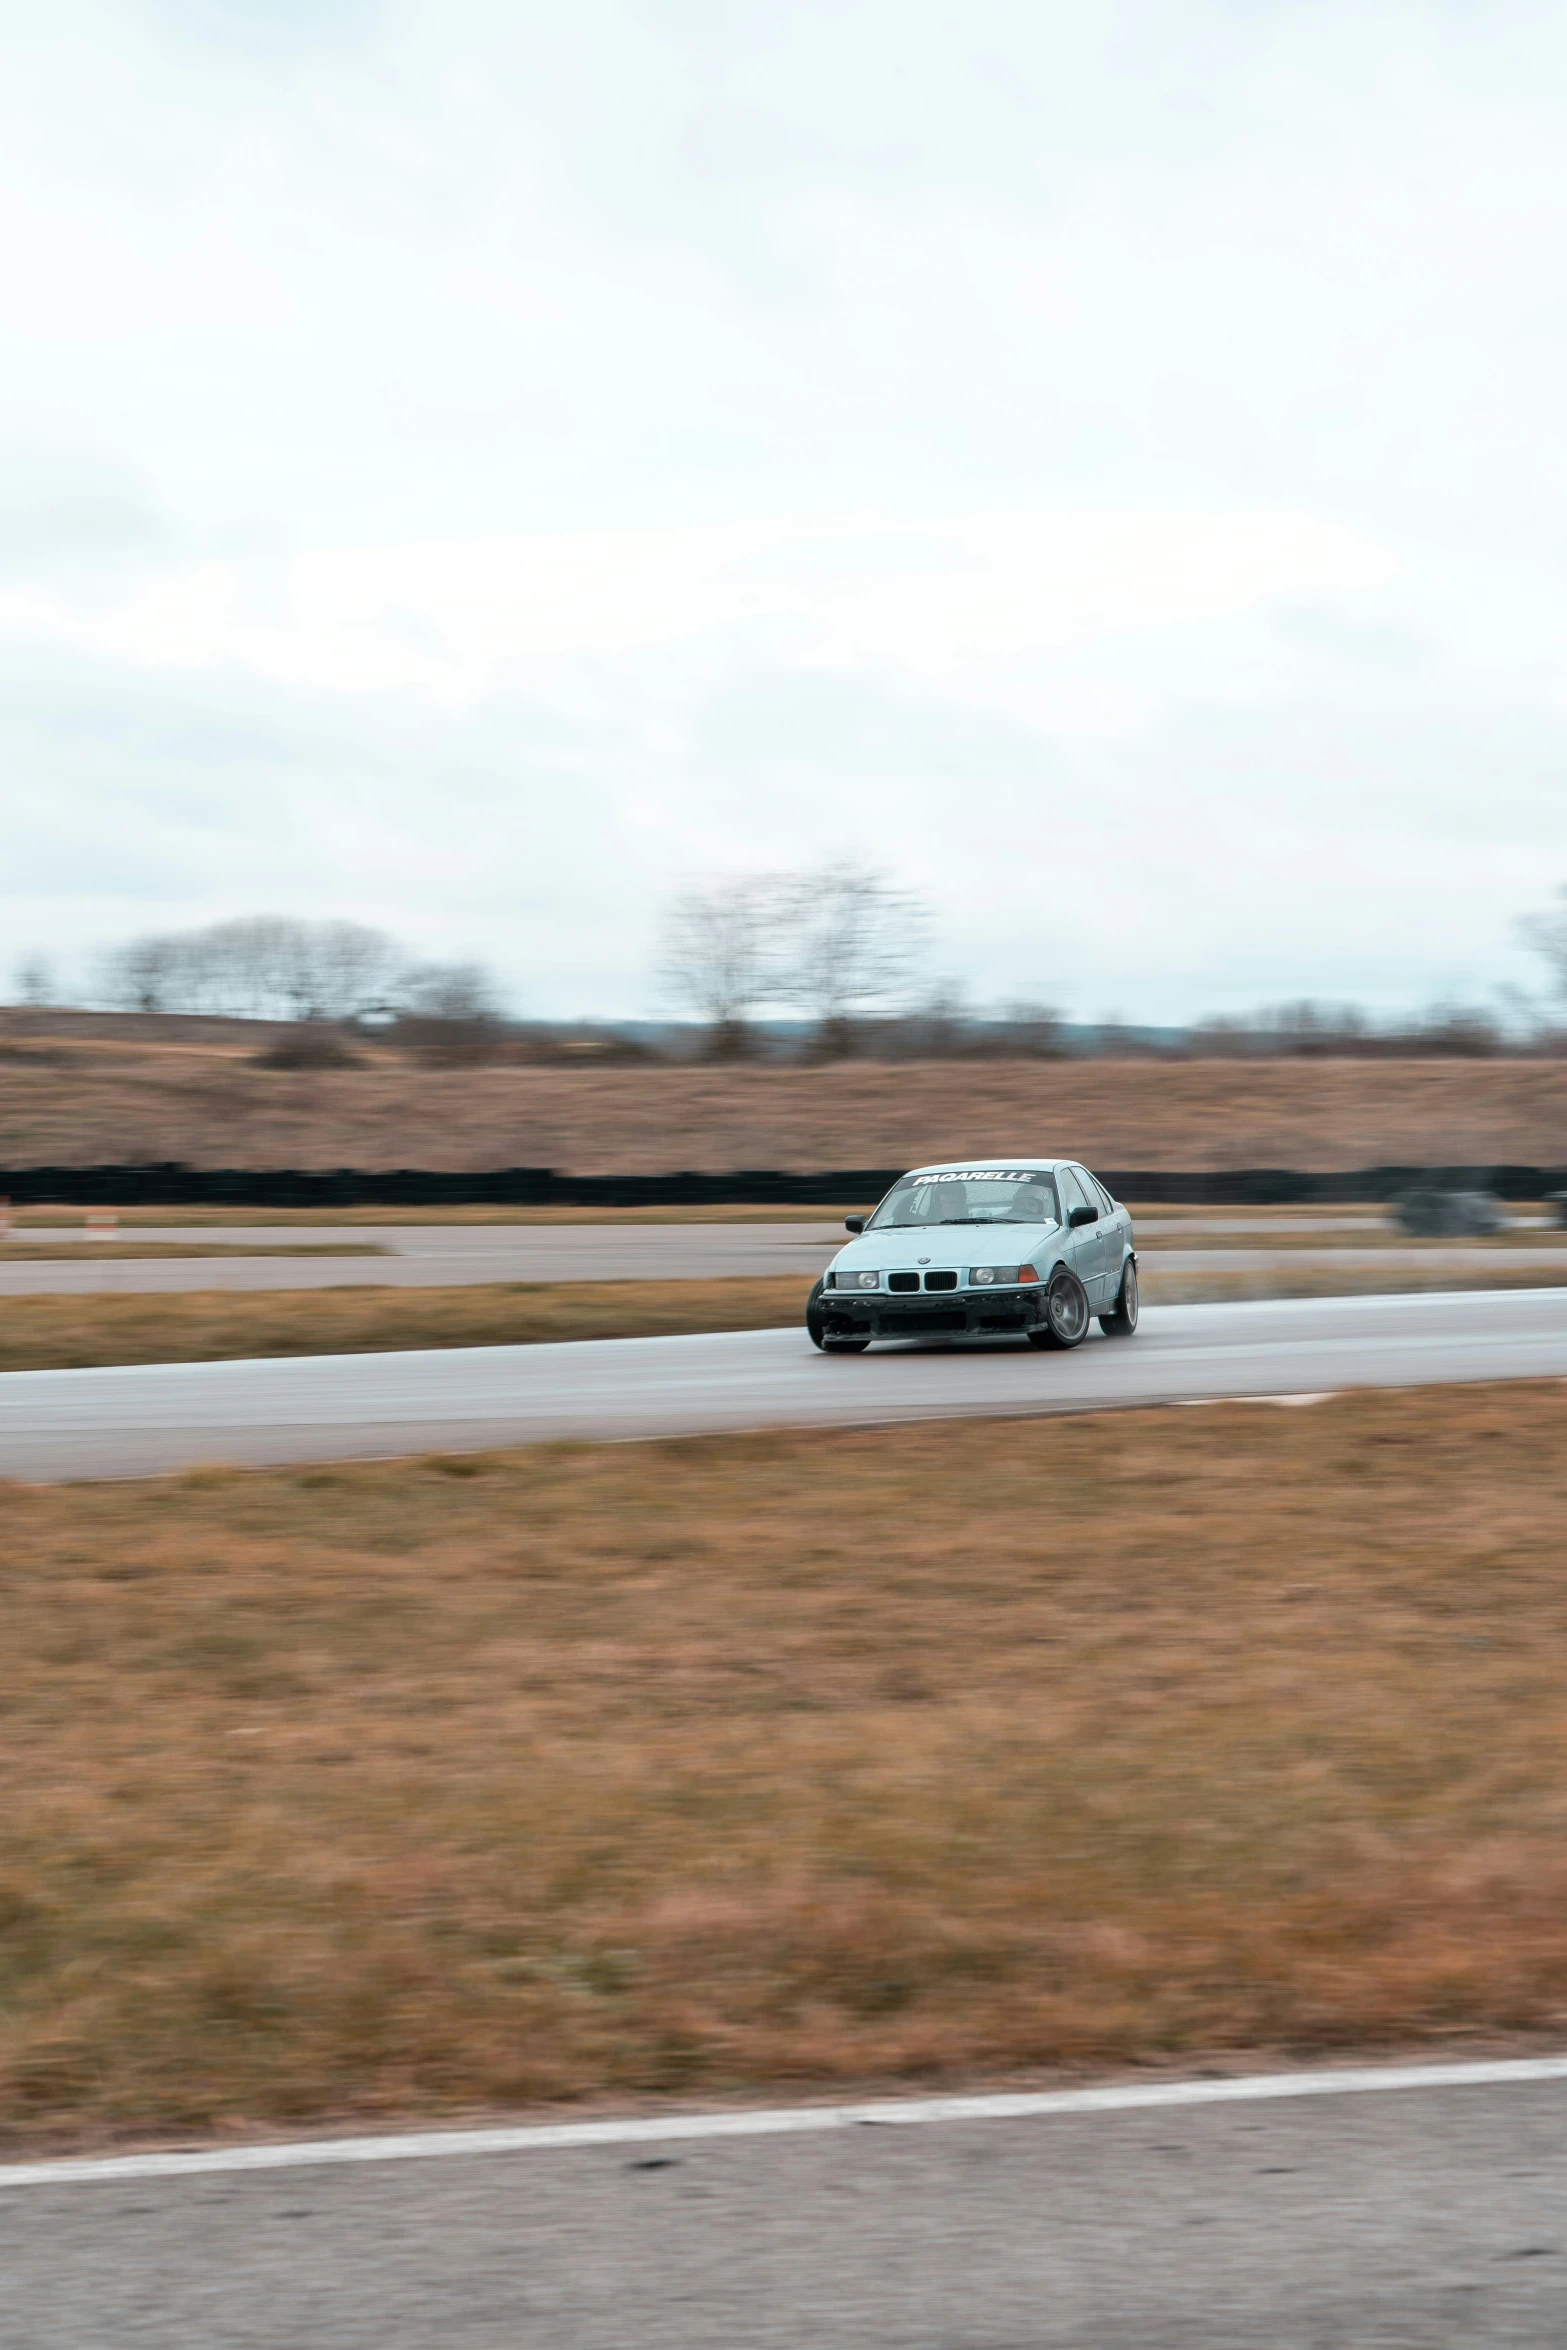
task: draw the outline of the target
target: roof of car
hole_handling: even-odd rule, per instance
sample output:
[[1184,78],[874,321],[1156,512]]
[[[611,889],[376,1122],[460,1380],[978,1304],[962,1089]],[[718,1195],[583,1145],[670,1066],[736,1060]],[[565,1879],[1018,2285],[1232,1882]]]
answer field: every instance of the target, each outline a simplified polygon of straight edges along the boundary
[[908,1171],[913,1176],[962,1175],[966,1173],[995,1173],[1048,1171],[1069,1163],[1054,1156],[1025,1151],[1005,1157],[959,1159],[949,1162],[923,1164]]

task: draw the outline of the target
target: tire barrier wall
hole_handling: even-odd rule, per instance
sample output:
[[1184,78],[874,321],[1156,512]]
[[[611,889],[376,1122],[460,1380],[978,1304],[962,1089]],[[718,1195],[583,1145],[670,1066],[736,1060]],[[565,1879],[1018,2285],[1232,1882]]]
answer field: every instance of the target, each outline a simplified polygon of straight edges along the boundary
[[[320,1209],[386,1206],[696,1207],[723,1204],[843,1207],[875,1204],[903,1168],[802,1173],[770,1170],[585,1176],[527,1167],[482,1171],[436,1171],[417,1169],[202,1169],[164,1165],[0,1169],[0,1195],[19,1207],[45,1204]],[[1185,1172],[1099,1167],[1095,1171],[1115,1195],[1141,1205],[1252,1206],[1387,1202],[1413,1190],[1484,1192],[1507,1200],[1539,1200],[1567,1192],[1567,1169],[1517,1166],[1383,1167],[1327,1172],[1275,1168]]]

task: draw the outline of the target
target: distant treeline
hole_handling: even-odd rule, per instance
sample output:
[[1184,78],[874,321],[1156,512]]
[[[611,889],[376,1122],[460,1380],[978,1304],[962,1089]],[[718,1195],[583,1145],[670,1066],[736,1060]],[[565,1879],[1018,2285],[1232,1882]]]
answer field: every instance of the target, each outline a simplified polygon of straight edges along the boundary
[[347,1069],[377,1061],[390,1049],[429,1064],[504,1063],[563,1067],[721,1060],[731,1065],[810,1066],[835,1061],[1025,1060],[1059,1062],[1110,1057],[1163,1060],[1317,1058],[1393,1059],[1567,1056],[1567,1026],[1509,1029],[1482,1011],[1438,1007],[1417,1018],[1379,1021],[1352,1008],[1305,1004],[1187,1026],[1070,1022],[1040,1006],[1011,1007],[1000,1013],[963,1012],[950,1007],[844,1021],[827,1033],[803,1022],[761,1021],[717,1032],[698,1022],[533,1021],[506,1016],[480,1002],[426,999],[338,1018],[245,1015],[206,1009],[98,1011],[33,1005],[0,1010],[0,1053],[36,1059],[58,1045],[108,1035],[149,1045],[180,1040],[245,1047],[255,1065],[284,1071]]
[[1444,1001],[1414,1016],[1382,1017],[1351,1004],[1306,1000],[1186,1025],[1072,1021],[1051,1001],[1021,998],[983,1011],[968,1004],[956,982],[933,976],[929,910],[879,870],[846,860],[799,872],[717,876],[679,891],[666,906],[657,959],[661,997],[682,1016],[666,1020],[543,1022],[517,1018],[484,965],[422,962],[387,933],[358,923],[262,914],[134,940],[103,956],[91,985],[72,996],[37,956],[18,967],[17,994],[23,1008],[99,1007],[141,1017],[215,1018],[280,1025],[256,1056],[280,1068],[346,1065],[378,1039],[434,1059],[799,1061],[994,1058],[1051,1060],[1103,1055],[1190,1057],[1484,1057],[1567,1053],[1567,1030],[1548,1005],[1567,1007],[1567,891],[1552,910],[1524,919],[1519,932],[1551,973],[1547,1003],[1514,994],[1506,1017],[1494,1009]]
[[721,1059],[779,1065],[858,1059],[875,1062],[969,1059],[1065,1061],[1106,1057],[1171,1059],[1567,1057],[1567,1028],[1510,1029],[1483,1011],[1440,1006],[1418,1017],[1379,1021],[1350,1007],[1301,1005],[1186,1026],[1067,1021],[1043,1006],[1022,1006],[991,1014],[945,1008],[843,1022],[828,1039],[804,1024],[760,1022],[720,1035],[697,1024],[611,1023],[519,1023],[509,1033],[510,1056],[553,1062]]

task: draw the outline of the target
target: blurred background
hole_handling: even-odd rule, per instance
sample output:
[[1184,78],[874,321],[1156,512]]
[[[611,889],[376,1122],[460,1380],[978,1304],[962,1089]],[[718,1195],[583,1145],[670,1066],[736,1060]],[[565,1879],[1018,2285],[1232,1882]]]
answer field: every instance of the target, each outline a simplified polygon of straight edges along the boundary
[[[869,1014],[1081,1048],[1126,1030],[1163,1047],[1194,1030],[1522,1043],[1548,1024],[1561,971],[1520,930],[1565,874],[1561,661],[1566,331],[1557,294],[1567,27],[1551,8],[1119,1],[1087,12],[1031,0],[767,8],[725,0],[603,0],[554,14],[485,0],[64,0],[7,16],[0,197],[17,229],[0,260],[0,988],[31,1004],[477,1013],[605,1024],[663,1050],[640,1023],[793,1021],[836,1050]],[[929,918],[861,991],[782,985],[773,953],[750,1003],[692,980],[691,900],[850,871]],[[232,924],[267,915],[386,934],[330,986],[266,976]]]

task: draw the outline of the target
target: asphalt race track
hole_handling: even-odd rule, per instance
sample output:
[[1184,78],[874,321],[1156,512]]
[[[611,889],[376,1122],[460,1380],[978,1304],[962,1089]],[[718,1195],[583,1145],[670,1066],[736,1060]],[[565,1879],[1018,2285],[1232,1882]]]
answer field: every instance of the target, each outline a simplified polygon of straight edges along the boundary
[[[819,1224],[334,1226],[153,1228],[128,1226],[117,1236],[121,1244],[147,1244],[147,1258],[94,1258],[94,1244],[74,1231],[36,1229],[16,1234],[0,1266],[0,1295],[248,1289],[312,1289],[350,1285],[417,1287],[513,1282],[719,1278],[785,1275],[810,1280],[848,1238],[841,1222]],[[371,1245],[388,1252],[380,1257],[246,1255],[246,1247]],[[193,1241],[233,1249],[233,1256],[157,1261],[155,1246]],[[82,1261],[27,1261],[28,1246],[47,1241],[78,1243]]]
[[[146,1258],[105,1257],[75,1228],[18,1230],[0,1260],[0,1296],[169,1293],[221,1290],[312,1290],[350,1286],[415,1288],[514,1282],[628,1281],[781,1276],[811,1280],[847,1238],[840,1222],[763,1224],[447,1225],[125,1227],[120,1244],[146,1243]],[[1567,1247],[1542,1228],[1539,1244],[1407,1246],[1390,1230],[1387,1246],[1332,1247],[1332,1235],[1386,1223],[1369,1217],[1278,1220],[1281,1233],[1320,1232],[1325,1245],[1269,1251],[1266,1221],[1145,1219],[1137,1227],[1147,1266],[1173,1272],[1254,1272],[1434,1268],[1471,1273],[1498,1262],[1567,1276]],[[259,1246],[331,1247],[368,1244],[387,1252],[376,1257],[247,1255]],[[155,1247],[183,1241],[222,1247],[233,1254],[158,1261]],[[1204,1230],[1264,1238],[1261,1248],[1189,1246]],[[72,1244],[71,1258],[28,1261],[28,1248],[44,1243]]]
[[1135,1340],[1091,1339],[1071,1355],[1045,1353],[1014,1342],[961,1346],[927,1342],[875,1348],[864,1356],[820,1356],[800,1329],[553,1345],[17,1373],[0,1376],[0,1476],[39,1480],[148,1475],[211,1462],[266,1464],[465,1450],[569,1437],[623,1439],[740,1428],[893,1423],[960,1416],[1018,1416],[1379,1386],[1567,1375],[1567,1289],[1306,1299],[1147,1309]]
[[670,2140],[659,2144],[12,2188],[0,2181],[0,2338],[12,2350],[644,2350],[1199,2350],[1559,2350],[1567,2330],[1567,2084],[1534,2080],[1000,2120],[850,2127],[814,2134]]

